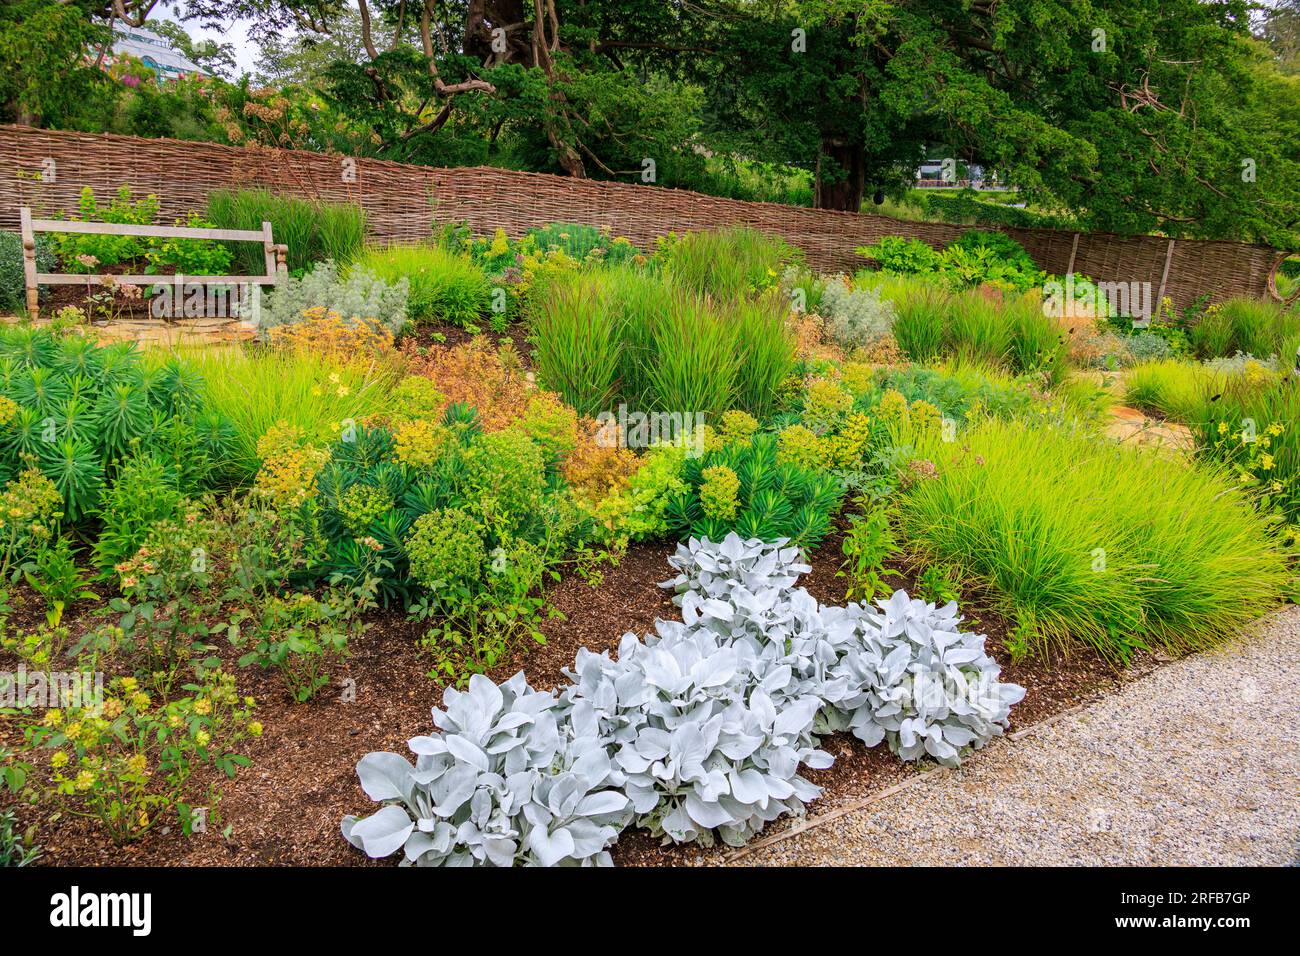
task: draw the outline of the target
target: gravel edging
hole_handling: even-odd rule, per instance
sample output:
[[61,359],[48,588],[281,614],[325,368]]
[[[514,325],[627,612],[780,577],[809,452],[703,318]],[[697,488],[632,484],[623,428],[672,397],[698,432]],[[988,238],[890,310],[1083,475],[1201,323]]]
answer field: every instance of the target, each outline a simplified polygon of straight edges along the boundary
[[991,745],[958,770],[926,773],[854,807],[732,856],[728,862],[744,865],[1277,865],[1296,863],[1300,827],[1300,719],[1300,607],[1273,614],[1236,643],[1174,662],[1093,704]]

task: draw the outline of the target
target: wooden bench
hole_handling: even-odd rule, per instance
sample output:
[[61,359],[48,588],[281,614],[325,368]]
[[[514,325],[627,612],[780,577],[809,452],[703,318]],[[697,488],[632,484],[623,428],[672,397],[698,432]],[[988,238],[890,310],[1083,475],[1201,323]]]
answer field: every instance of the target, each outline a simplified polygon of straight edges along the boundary
[[[27,308],[30,318],[37,318],[39,285],[84,285],[94,277],[88,274],[37,272],[35,239],[36,233],[57,233],[259,242],[263,245],[266,268],[265,275],[247,276],[183,276],[184,283],[202,285],[231,285],[239,283],[278,285],[287,274],[287,245],[274,243],[271,223],[263,222],[261,230],[239,230],[212,228],[123,224],[33,218],[29,207],[20,207],[21,237],[23,250]],[[144,286],[166,285],[175,279],[169,276],[112,274],[117,284]]]

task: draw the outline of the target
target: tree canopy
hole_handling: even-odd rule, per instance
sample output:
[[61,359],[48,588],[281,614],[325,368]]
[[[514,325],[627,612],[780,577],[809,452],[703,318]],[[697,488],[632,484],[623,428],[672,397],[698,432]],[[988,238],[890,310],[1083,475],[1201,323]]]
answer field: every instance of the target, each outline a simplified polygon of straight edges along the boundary
[[[798,199],[799,176],[810,184],[808,201],[827,208],[858,211],[869,197],[902,194],[925,159],[944,158],[990,168],[1037,206],[1067,210],[1088,229],[1261,240],[1294,247],[1300,218],[1300,158],[1291,132],[1300,101],[1300,2],[1285,0],[1264,11],[1241,0],[507,0],[178,0],[181,24],[162,29],[182,52],[231,76],[229,50],[195,47],[183,26],[245,20],[261,52],[256,80],[210,80],[208,90],[146,90],[93,67],[113,23],[152,24],[159,0],[16,0],[0,13],[0,51],[16,68],[0,81],[0,110],[7,121],[325,149],[425,163],[482,163],[746,194]],[[76,70],[49,70],[55,58],[80,63]]]

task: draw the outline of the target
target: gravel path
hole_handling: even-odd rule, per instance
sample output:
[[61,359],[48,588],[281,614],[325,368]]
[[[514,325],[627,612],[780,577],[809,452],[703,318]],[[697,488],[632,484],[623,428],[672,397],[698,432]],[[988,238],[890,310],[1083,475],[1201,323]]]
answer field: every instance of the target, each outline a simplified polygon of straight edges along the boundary
[[1255,633],[1236,644],[1171,663],[1109,697],[1021,737],[997,741],[957,771],[936,770],[884,798],[737,859],[738,864],[865,865],[1261,865],[1295,864],[1300,848],[1300,608],[1289,608],[1257,626]]

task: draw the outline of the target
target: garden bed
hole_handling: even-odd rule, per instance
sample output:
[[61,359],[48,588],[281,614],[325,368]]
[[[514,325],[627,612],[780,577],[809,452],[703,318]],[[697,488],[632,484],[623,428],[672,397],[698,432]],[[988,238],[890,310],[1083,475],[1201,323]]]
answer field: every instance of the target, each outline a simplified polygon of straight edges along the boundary
[[[1,669],[104,672],[103,709],[69,700],[6,706],[0,726],[0,850],[6,858],[77,864],[366,864],[407,854],[425,864],[715,864],[731,846],[857,801],[1098,696],[1174,657],[1228,640],[1292,591],[1287,548],[1296,507],[1295,385],[1266,361],[1141,356],[1288,337],[1250,304],[1208,321],[1220,332],[1133,332],[1122,317],[1053,314],[1038,288],[1047,278],[1010,240],[973,238],[940,254],[892,241],[870,251],[887,268],[855,277],[814,275],[788,245],[742,229],[663,238],[652,255],[590,227],[556,224],[516,240],[451,231],[436,242],[377,248],[350,228],[335,253],[316,248],[264,303],[260,340],[246,348],[174,349],[98,344],[76,323],[0,328]],[[1113,440],[1115,364],[1136,370],[1123,395],[1137,410],[1182,409],[1193,454],[1167,455]],[[272,218],[292,212],[274,197],[251,196]]]
[[[253,764],[232,781],[208,772],[203,782],[220,788],[219,814],[205,833],[188,836],[165,826],[138,842],[119,848],[106,843],[94,824],[66,817],[42,824],[43,863],[73,865],[378,865],[339,839],[338,822],[347,813],[364,814],[371,807],[357,787],[355,765],[365,753],[375,750],[403,751],[407,739],[430,730],[429,708],[441,700],[442,687],[428,677],[429,661],[416,646],[421,630],[396,612],[375,612],[337,677],[357,682],[355,703],[340,701],[338,681],[307,705],[295,704],[269,672],[241,670],[241,690],[256,697],[264,735],[245,749]],[[509,660],[490,671],[492,679],[504,680],[522,668],[533,687],[560,686],[578,648],[615,653],[622,633],[652,631],[655,618],[680,619],[680,613],[659,583],[670,576],[667,561],[672,545],[634,545],[616,567],[606,567],[597,585],[571,574],[547,593],[551,604],[565,616],[545,624],[546,645],[519,646]],[[1028,694],[1013,712],[1012,729],[1022,729],[1105,694],[1159,665],[1161,658],[1142,654],[1122,671],[1089,651],[1013,662],[999,642],[1007,627],[997,614],[968,601],[969,628],[989,635],[989,650],[1002,666],[1004,679],[1026,686]],[[845,733],[826,737],[823,747],[836,758],[830,769],[805,771],[807,778],[825,789],[808,813],[814,817],[893,785],[925,768],[903,762],[883,748],[868,748]],[[727,847],[663,846],[643,832],[630,829],[616,845],[614,856],[618,865],[694,865],[720,862]],[[838,533],[812,554],[812,571],[801,583],[824,603],[843,603]],[[16,625],[36,622],[35,601],[27,600],[12,621]],[[73,624],[90,625],[94,615],[86,604]],[[897,565],[893,583],[909,586],[907,568]],[[29,823],[38,817],[24,807],[19,818]],[[17,664],[0,654],[0,670]],[[778,831],[789,823],[783,819],[768,829]],[[222,658],[236,657],[225,647]]]

